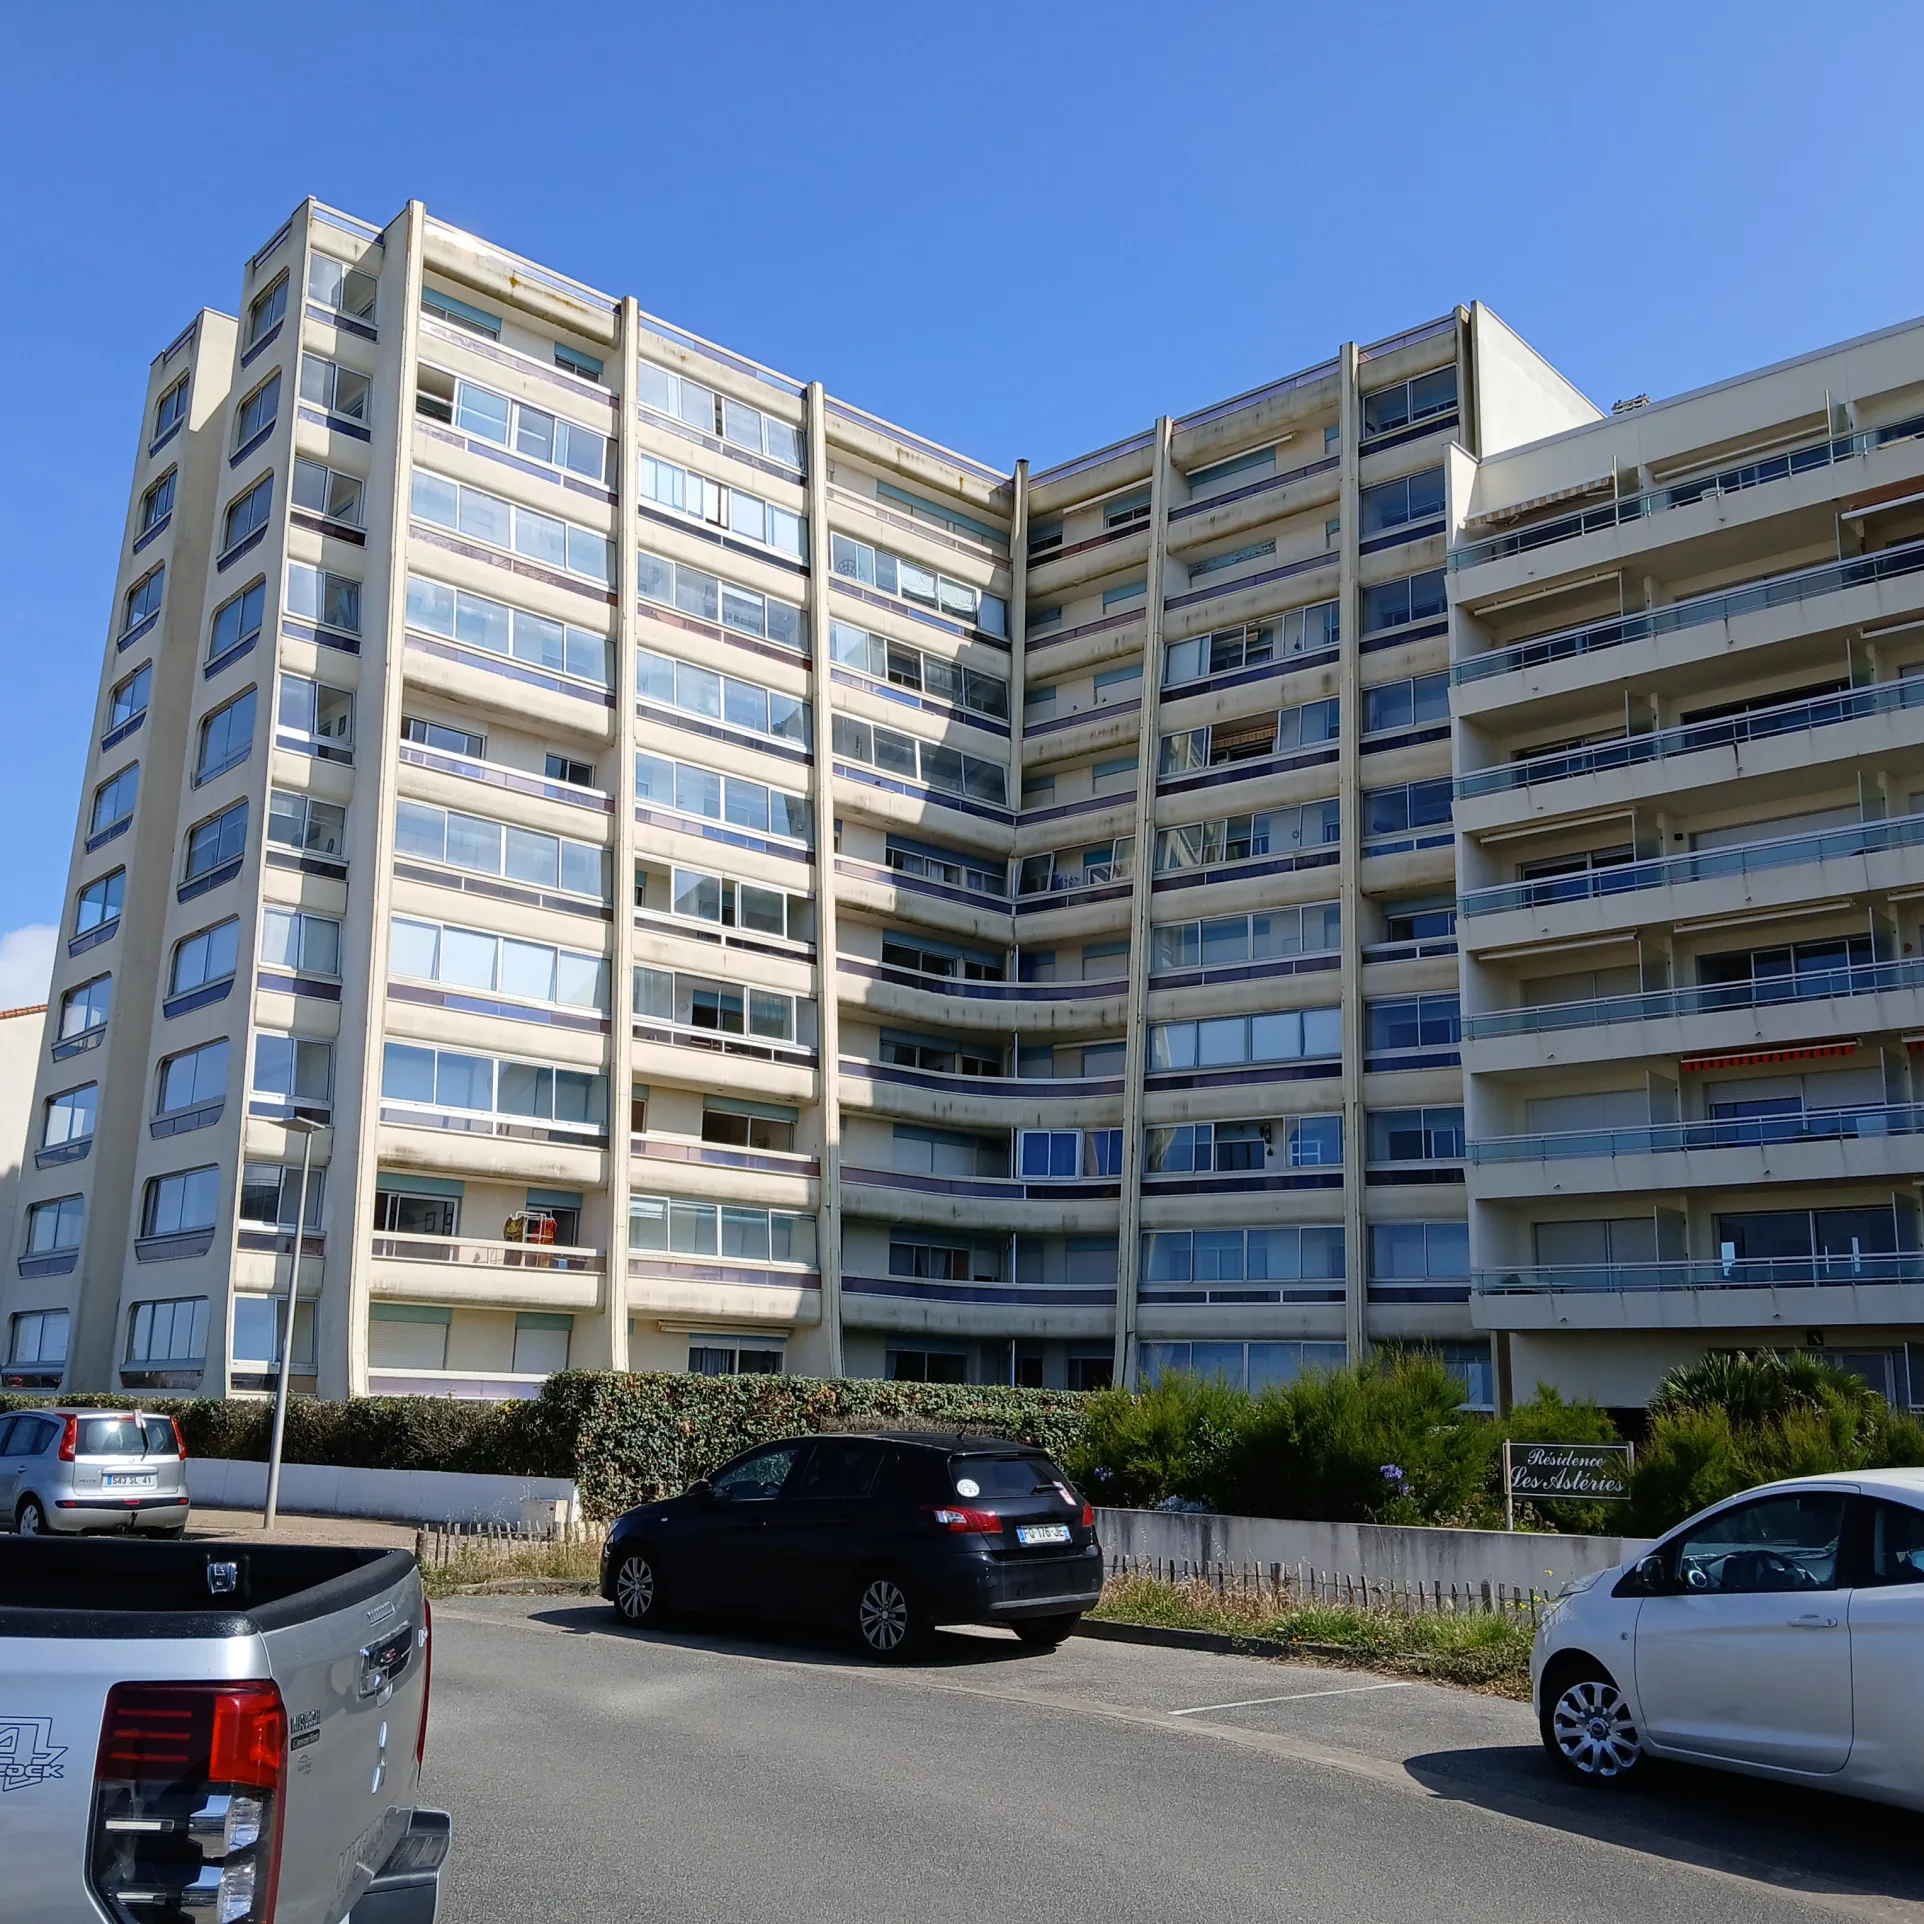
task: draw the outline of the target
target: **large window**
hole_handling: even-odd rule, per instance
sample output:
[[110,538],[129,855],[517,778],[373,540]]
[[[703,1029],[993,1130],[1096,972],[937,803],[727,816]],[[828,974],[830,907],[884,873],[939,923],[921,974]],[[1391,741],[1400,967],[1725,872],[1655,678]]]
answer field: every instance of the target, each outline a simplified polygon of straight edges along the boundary
[[267,842],[307,852],[339,857],[345,850],[345,809],[339,805],[320,801],[306,795],[277,790],[270,790]]
[[233,442],[236,449],[243,447],[272,427],[277,414],[281,380],[278,368],[237,406]]
[[319,253],[310,256],[308,270],[308,296],[320,305],[355,318],[371,320],[374,314],[377,282],[374,275]]
[[231,918],[181,939],[175,946],[168,995],[180,995],[232,977],[237,965],[239,924],[236,918]]
[[758,496],[711,480],[694,471],[645,455],[639,460],[640,496],[664,508],[799,559],[807,553],[807,519]]
[[1334,901],[1154,926],[1151,932],[1151,974],[1200,968],[1211,969],[1333,951],[1340,943],[1340,904]]
[[1424,620],[1442,617],[1447,611],[1446,571],[1441,568],[1363,589],[1362,624],[1365,635]]
[[322,629],[358,636],[362,628],[362,584],[356,580],[298,563],[290,563],[287,570],[286,610],[289,615],[312,622]]
[[231,1043],[225,1037],[163,1060],[159,1067],[155,1112],[157,1116],[173,1116],[199,1109],[217,1107],[224,1102],[228,1079]]
[[[1457,1049],[1462,1035],[1457,994],[1378,998],[1366,1004],[1366,1047],[1372,1057],[1414,1053],[1422,1050]],[[1387,1069],[1404,1066],[1392,1058],[1371,1065]]]
[[172,511],[176,494],[177,470],[172,467],[143,493],[137,518],[136,538],[146,535],[166,520]]
[[736,775],[726,776],[696,765],[676,762],[639,750],[635,757],[637,802],[673,809],[762,834],[770,834],[806,843],[812,841],[812,806],[809,800]]
[[671,873],[671,911],[674,915],[797,942],[812,941],[813,917],[809,898],[722,876],[677,866]]
[[110,1013],[112,979],[110,974],[103,974],[67,991],[61,1000],[56,1038],[63,1042],[105,1028]]
[[1451,838],[1452,784],[1449,777],[1362,791],[1364,855],[1400,854],[1424,848],[1448,845]]
[[815,1218],[811,1215],[749,1206],[723,1205],[662,1196],[634,1196],[630,1198],[629,1247],[634,1252],[701,1257],[733,1263],[770,1262],[812,1267],[816,1258]]
[[1149,1072],[1308,1060],[1341,1060],[1341,1007],[1332,1006],[1150,1025]]
[[360,422],[367,421],[371,383],[368,377],[321,357],[304,353],[300,365],[300,397],[337,417]]
[[831,717],[833,753],[873,767],[882,774],[936,790],[1006,807],[1007,781],[1005,766],[942,745],[925,742],[838,712]]
[[1364,691],[1364,736],[1413,727],[1449,723],[1449,672],[1440,672],[1371,687]]
[[265,582],[257,581],[218,608],[211,624],[207,657],[210,664],[257,641],[262,627],[265,599]]
[[1214,1342],[1179,1342],[1144,1342],[1141,1346],[1141,1371],[1144,1382],[1153,1385],[1170,1373],[1191,1374],[1207,1380],[1220,1377],[1234,1387],[1256,1391],[1292,1383],[1307,1372],[1343,1368],[1348,1354],[1343,1342],[1300,1341]]
[[1366,438],[1452,413],[1457,408],[1457,370],[1454,363],[1362,396],[1362,434]]
[[231,550],[266,525],[272,505],[273,479],[269,473],[229,504],[224,518],[222,544],[223,552]]
[[335,918],[271,907],[263,912],[260,959],[265,966],[285,968],[309,975],[338,976],[339,970],[340,923]]
[[109,733],[124,727],[145,713],[149,701],[152,678],[152,663],[143,663],[139,668],[115,686],[111,692],[107,728]]
[[1440,466],[1361,490],[1361,533],[1364,539],[1392,530],[1441,519],[1444,512],[1444,470]]
[[1343,1225],[1289,1225],[1262,1227],[1148,1231],[1143,1234],[1142,1280],[1145,1287],[1179,1284],[1207,1285],[1248,1282],[1298,1282],[1341,1283],[1345,1275]]
[[283,272],[270,287],[253,301],[249,307],[245,343],[250,348],[261,342],[268,333],[280,324],[285,315],[288,293],[288,278]]
[[682,564],[674,563],[644,551],[637,554],[638,592],[643,598],[754,637],[764,638],[797,651],[806,650],[805,616],[799,607]]
[[1458,1104],[1420,1108],[1370,1111],[1368,1117],[1369,1158],[1372,1163],[1459,1161],[1466,1155],[1464,1109]]
[[1266,623],[1241,625],[1165,644],[1163,677],[1165,686],[1251,669],[1337,646],[1340,631],[1339,602],[1328,601],[1293,610]]
[[1470,1269],[1467,1223],[1461,1221],[1376,1223],[1370,1225],[1370,1284],[1467,1292]]
[[217,1219],[220,1189],[218,1167],[209,1165],[150,1179],[145,1187],[141,1235],[148,1237],[189,1233],[212,1229]]
[[90,1140],[94,1134],[98,1104],[98,1083],[88,1084],[53,1095],[46,1101],[41,1141],[41,1149],[52,1149]]
[[209,873],[230,861],[238,860],[244,850],[248,815],[248,804],[244,799],[214,817],[195,826],[189,831],[183,876],[184,880],[191,881]]
[[427,1109],[471,1112],[542,1121],[571,1130],[600,1134],[607,1125],[607,1096],[605,1075],[388,1041],[383,1054],[382,1100]]
[[798,697],[644,649],[638,651],[638,693],[641,700],[669,707],[696,718],[806,746],[810,740],[810,705]]
[[1295,1117],[1151,1127],[1145,1129],[1144,1168],[1146,1174],[1237,1173],[1280,1169],[1340,1169],[1343,1159],[1341,1114],[1333,1113]]
[[1207,725],[1161,737],[1158,777],[1169,777],[1240,762],[1257,761],[1334,742],[1339,734],[1340,703],[1333,697],[1275,712]]
[[1115,1178],[1121,1175],[1123,1131],[1118,1128],[1083,1131],[1075,1129],[1062,1130],[1028,1129],[1018,1131],[1017,1172],[1023,1181],[1059,1181]]
[[363,483],[359,478],[307,458],[296,458],[290,497],[294,505],[338,524],[354,527],[362,526]]
[[606,852],[601,847],[406,800],[397,803],[396,853],[480,874],[491,875],[605,901],[608,893]]
[[351,692],[305,677],[282,673],[277,695],[276,722],[282,746],[290,746],[289,737],[328,759],[351,760],[354,700]]
[[1340,805],[1335,798],[1291,807],[1198,823],[1159,831],[1156,846],[1157,873],[1207,867],[1270,856],[1293,856],[1333,848],[1340,836]]
[[669,1023],[687,1029],[795,1045],[814,1043],[814,1004],[783,993],[637,965],[633,973],[634,1006],[636,1019]]
[[84,1223],[85,1204],[83,1196],[73,1195],[36,1203],[28,1209],[25,1254],[32,1258],[79,1249]]
[[411,575],[408,580],[406,621],[413,627],[478,649],[606,687],[609,680],[609,642],[600,635],[478,595]]
[[98,837],[131,817],[137,801],[139,773],[139,764],[133,762],[96,788],[89,820],[90,837]]
[[71,1313],[66,1308],[18,1313],[12,1317],[8,1361],[15,1366],[29,1366],[49,1370],[58,1369],[66,1361]]
[[106,927],[118,920],[125,893],[126,871],[122,868],[83,886],[77,893],[74,926],[75,937]]
[[256,709],[256,690],[251,688],[205,717],[201,724],[194,780],[197,786],[246,761],[251,751]]
[[1001,863],[990,867],[988,858],[920,842],[890,834],[885,842],[885,866],[901,875],[975,893],[1004,898],[1007,888],[1007,870]]
[[156,404],[153,438],[157,441],[181,425],[187,417],[189,389],[189,377],[184,375],[161,394]]
[[464,537],[605,586],[612,582],[614,571],[613,543],[598,532],[510,502],[418,468],[414,471],[410,512],[420,520],[457,531]]
[[838,621],[831,622],[831,656],[838,664],[960,708],[1005,722],[1009,716],[1007,680]]
[[613,484],[610,443],[606,435],[435,368],[420,369],[419,410],[459,427],[464,433],[511,450],[522,458],[567,471],[596,483]]
[[135,1303],[130,1309],[125,1363],[129,1366],[180,1365],[205,1362],[208,1300],[205,1296]]
[[685,377],[642,361],[637,366],[637,396],[642,406],[707,434],[719,436],[730,445],[766,455],[799,472],[803,465],[801,434],[797,428]]
[[[302,1171],[299,1165],[248,1162],[243,1167],[239,1207],[240,1221],[291,1229],[297,1212]],[[326,1168],[309,1166],[305,1228],[310,1231],[320,1228]]]
[[153,570],[136,582],[127,592],[125,599],[122,632],[127,633],[159,611],[164,588],[165,569],[164,565]]
[[1002,598],[936,573],[908,557],[874,548],[837,532],[830,537],[833,573],[977,627],[998,638],[1007,635],[1007,607]]
[[544,1004],[606,1011],[608,1000],[608,964],[602,956],[460,927],[435,924],[396,916],[390,924],[389,967],[392,974]]
[[331,1101],[332,1045],[330,1041],[259,1033],[255,1039],[250,1094],[299,1114],[325,1114]]

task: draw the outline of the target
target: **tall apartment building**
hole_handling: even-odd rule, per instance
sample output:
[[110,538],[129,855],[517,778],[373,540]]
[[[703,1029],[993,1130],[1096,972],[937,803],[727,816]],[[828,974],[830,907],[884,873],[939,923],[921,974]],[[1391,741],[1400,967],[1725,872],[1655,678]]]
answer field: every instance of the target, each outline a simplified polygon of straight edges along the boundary
[[1822,1346],[1900,1403],[1924,1403],[1923,1112],[1915,1069],[1924,1034],[1924,324],[1909,324],[1502,453],[1451,453],[1456,790],[1475,1312],[1519,1398],[1539,1380],[1616,1405],[1642,1404],[1667,1368],[1711,1348]]
[[322,1392],[522,1392],[563,1364],[1084,1385],[1186,1366],[1258,1385],[1389,1342],[1442,1345],[1488,1400],[1490,1340],[1471,1317],[1457,992],[1445,540],[1466,481],[1545,492],[1518,444],[1616,429],[1485,309],[1472,307],[1036,475],[970,460],[409,208],[383,230],[308,202],[247,265],[237,320],[206,310],[152,365],[35,1101],[17,1234],[0,1279],[8,1383],[243,1393],[266,1387],[282,1335],[276,1296],[300,1242],[294,1381]]

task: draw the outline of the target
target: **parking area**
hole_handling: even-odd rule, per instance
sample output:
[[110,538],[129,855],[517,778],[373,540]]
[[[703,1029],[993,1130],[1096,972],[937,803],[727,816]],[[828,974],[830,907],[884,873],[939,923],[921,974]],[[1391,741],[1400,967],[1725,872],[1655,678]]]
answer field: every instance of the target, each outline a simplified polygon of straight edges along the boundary
[[1654,1919],[1924,1918],[1924,1868],[1914,1816],[1708,1773],[1665,1771],[1636,1793],[1599,1796],[1559,1782],[1542,1761],[1526,1705],[1351,1671],[1073,1639],[1056,1653],[1030,1652],[1004,1633],[948,1633],[914,1666],[874,1668],[831,1639],[762,1638],[724,1629],[630,1633],[598,1604],[499,1596],[440,1604],[427,1794],[454,1811],[457,1833],[449,1914],[467,1924],[526,1919],[801,1920],[1159,1919],[1320,1916],[1548,1920],[1607,1914]]

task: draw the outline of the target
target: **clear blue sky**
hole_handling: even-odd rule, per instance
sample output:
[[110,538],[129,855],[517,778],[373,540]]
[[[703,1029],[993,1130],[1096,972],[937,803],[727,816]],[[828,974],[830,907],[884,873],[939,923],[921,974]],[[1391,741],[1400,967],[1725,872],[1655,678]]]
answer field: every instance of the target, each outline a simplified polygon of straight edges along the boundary
[[5,31],[0,365],[8,374],[0,484],[0,663],[14,721],[0,767],[0,1006],[24,996],[47,938],[7,933],[58,920],[148,361],[203,304],[232,309],[244,260],[307,193],[381,222],[416,195],[443,216],[984,459],[1049,462],[1481,297],[1597,400],[1672,392],[1924,312],[1915,126],[1924,12],[1912,5],[1679,4],[1426,6],[1261,4],[666,6],[229,6],[12,8]]

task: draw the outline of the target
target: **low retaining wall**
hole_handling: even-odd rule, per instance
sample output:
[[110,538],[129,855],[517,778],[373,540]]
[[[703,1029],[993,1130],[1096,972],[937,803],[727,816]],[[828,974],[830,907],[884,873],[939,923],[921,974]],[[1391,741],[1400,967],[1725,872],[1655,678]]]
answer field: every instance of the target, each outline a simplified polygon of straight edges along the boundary
[[[569,1518],[580,1515],[575,1483],[564,1479],[369,1468],[347,1468],[289,1463],[282,1466],[278,1506],[289,1512],[422,1522],[523,1524],[525,1499],[544,1505],[546,1518],[554,1519],[556,1504],[566,1504]],[[261,1509],[265,1502],[267,1464],[255,1461],[190,1457],[187,1467],[190,1502],[214,1508]]]
[[1302,1521],[1208,1514],[1102,1509],[1096,1515],[1105,1556],[1201,1566],[1298,1566],[1387,1584],[1477,1588],[1486,1582],[1523,1591],[1554,1591],[1571,1579],[1615,1566],[1647,1545],[1642,1539]]

